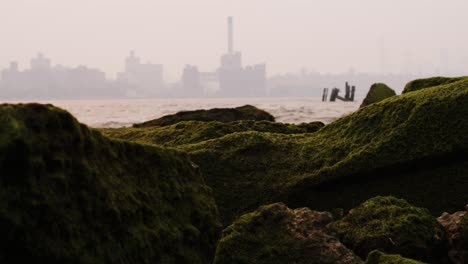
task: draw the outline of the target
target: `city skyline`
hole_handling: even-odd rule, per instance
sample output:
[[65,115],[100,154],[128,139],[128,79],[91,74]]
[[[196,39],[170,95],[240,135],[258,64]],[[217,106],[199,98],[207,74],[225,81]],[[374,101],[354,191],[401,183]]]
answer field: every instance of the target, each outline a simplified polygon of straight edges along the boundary
[[[75,66],[86,65],[103,70],[109,78],[115,78],[121,67],[120,59],[130,50],[135,50],[143,57],[153,62],[165,65],[165,79],[172,82],[179,79],[186,64],[197,65],[202,72],[213,70],[220,63],[218,58],[225,50],[225,26],[219,22],[231,15],[236,17],[236,43],[243,52],[246,64],[265,63],[269,65],[267,73],[269,77],[281,74],[298,72],[304,67],[310,72],[333,73],[343,73],[351,70],[370,73],[455,74],[464,72],[468,55],[467,40],[460,31],[468,25],[463,13],[468,7],[468,2],[460,0],[452,0],[448,2],[415,0],[410,2],[400,0],[381,3],[365,0],[350,3],[346,1],[305,1],[299,0],[286,2],[261,0],[253,1],[200,0],[196,1],[172,0],[145,1],[139,0],[65,1],[51,0],[47,1],[5,0],[0,11],[0,29],[4,39],[0,53],[0,68],[7,68],[10,61],[18,61],[20,65],[25,65],[28,59],[41,50],[59,64]],[[419,19],[413,19],[416,12]]]

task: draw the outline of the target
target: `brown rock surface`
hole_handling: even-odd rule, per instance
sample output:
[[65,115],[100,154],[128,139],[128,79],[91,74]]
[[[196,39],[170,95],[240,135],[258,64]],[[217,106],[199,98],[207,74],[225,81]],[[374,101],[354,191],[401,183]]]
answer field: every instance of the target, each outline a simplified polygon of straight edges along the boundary
[[450,260],[454,263],[467,263],[464,261],[468,261],[468,248],[466,244],[462,239],[460,226],[462,218],[467,214],[468,206],[467,204],[466,210],[457,212],[450,214],[446,212],[437,218],[438,222],[442,225],[446,232],[447,237],[450,249],[449,252],[449,256]]

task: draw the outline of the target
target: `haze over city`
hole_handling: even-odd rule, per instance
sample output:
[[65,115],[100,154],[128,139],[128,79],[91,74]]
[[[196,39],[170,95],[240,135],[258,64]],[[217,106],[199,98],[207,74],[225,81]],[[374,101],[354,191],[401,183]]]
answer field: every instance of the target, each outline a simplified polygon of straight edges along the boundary
[[463,34],[468,25],[465,12],[468,8],[468,2],[461,0],[437,1],[433,0],[393,1],[360,0],[356,1],[295,0],[291,1],[261,0],[199,0],[195,1],[183,0],[84,0],[80,1],[68,0],[3,0],[0,6],[0,31],[2,35],[2,45],[0,49],[0,68],[7,68],[10,61],[19,61],[20,69],[26,67],[30,58],[43,51],[54,63],[69,66],[85,65],[105,71],[109,78],[114,78],[117,72],[122,70],[122,60],[130,50],[135,50],[143,60],[164,65],[165,79],[171,82],[179,79],[186,64],[197,65],[201,71],[210,71],[218,67],[220,55],[226,52],[226,17],[231,16],[235,17],[235,49],[242,51],[245,64],[268,63],[267,76],[299,71],[303,68],[324,73],[341,73],[353,69],[359,72],[421,74],[457,74],[464,71],[468,55],[467,37]]

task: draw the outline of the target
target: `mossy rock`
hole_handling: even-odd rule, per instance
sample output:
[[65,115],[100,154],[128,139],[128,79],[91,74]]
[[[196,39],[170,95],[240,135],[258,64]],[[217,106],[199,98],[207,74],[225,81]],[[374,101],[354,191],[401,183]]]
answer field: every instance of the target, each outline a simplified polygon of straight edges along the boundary
[[280,203],[263,206],[251,213],[243,215],[223,231],[223,236],[217,247],[214,264],[239,264],[243,263],[270,264],[297,263],[295,264],[334,263],[360,264],[362,260],[340,243],[338,239],[327,234],[324,226],[332,220],[331,214],[326,212],[317,212],[304,208],[292,210]]
[[422,262],[411,259],[405,258],[399,255],[391,255],[383,253],[377,250],[370,252],[365,264],[425,264]]
[[419,79],[409,82],[405,87],[402,93],[404,94],[405,93],[412,92],[427,88],[436,87],[436,86],[448,84],[460,81],[465,79],[468,77],[459,77],[455,78],[443,77],[433,77],[431,78]]
[[269,134],[257,132],[234,133],[214,140],[205,141],[197,144],[181,146],[201,168],[209,183],[214,188],[224,223],[229,223],[234,217],[268,202],[284,201],[291,207],[307,207],[322,210],[341,208],[350,209],[370,198],[380,195],[396,195],[422,207],[428,208],[436,215],[443,211],[456,209],[468,199],[468,162],[465,158],[468,152],[468,121],[468,80],[390,98],[377,104],[370,105],[334,122],[311,134],[294,135]]
[[446,258],[447,253],[445,232],[442,227],[427,209],[416,207],[411,205],[403,199],[399,199],[390,196],[384,197],[379,196],[371,199],[365,202],[356,208],[352,209],[347,216],[340,220],[331,224],[331,228],[335,231],[340,240],[358,255],[364,257],[374,250],[379,250],[390,253],[400,254],[404,256],[433,263],[439,263]]
[[29,104],[11,105],[0,105],[0,234],[0,262],[5,263],[209,263],[212,259],[220,228],[218,214],[211,190],[205,183],[199,172],[184,154],[171,150],[125,142],[111,140],[77,122],[69,113],[49,105]]
[[[243,213],[254,211],[259,205],[282,201],[292,208],[307,207],[326,211],[335,208],[350,209],[371,198],[380,195],[391,195],[400,197],[417,206],[427,208],[436,216],[445,211],[455,211],[468,200],[468,132],[468,79],[389,98],[378,103],[367,106],[322,128],[315,133],[303,134],[283,134],[252,131],[234,133],[192,144],[177,144],[177,149],[185,151],[200,168],[208,183],[214,191],[223,222],[226,226]],[[153,144],[151,138],[139,140],[133,135],[130,140]]]
[[275,121],[275,118],[267,112],[250,105],[247,105],[235,108],[216,108],[208,110],[182,111],[172,115],[163,116],[161,118],[149,121],[139,124],[134,124],[134,127],[168,126],[183,121],[202,121],[207,122],[211,121],[230,122],[244,120],[251,120],[258,121],[262,120],[269,121]]
[[379,102],[385,99],[396,95],[396,92],[385,84],[381,83],[377,83],[372,85],[367,95],[363,101],[360,107],[362,107],[375,103]]
[[113,138],[148,144],[167,146],[176,146],[197,143],[208,140],[222,137],[226,135],[241,132],[252,131],[286,134],[293,134],[312,133],[317,131],[325,125],[321,122],[316,122],[297,124],[287,124],[268,121],[238,121],[225,123],[216,121],[211,122],[191,121],[184,121],[176,124],[161,127],[127,128],[109,128],[99,130],[106,135]]

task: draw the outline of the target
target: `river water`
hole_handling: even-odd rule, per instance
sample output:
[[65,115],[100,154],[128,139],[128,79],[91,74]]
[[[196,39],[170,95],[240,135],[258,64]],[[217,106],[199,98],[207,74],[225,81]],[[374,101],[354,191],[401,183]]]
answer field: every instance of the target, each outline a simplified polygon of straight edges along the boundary
[[137,123],[161,117],[161,116],[174,113],[185,110],[208,109],[218,107],[236,107],[248,104],[253,105],[267,111],[273,115],[278,122],[293,123],[298,123],[316,121],[321,121],[325,123],[329,123],[358,109],[361,101],[360,99],[355,102],[321,102],[321,98],[315,97],[304,97],[302,98],[234,98],[224,99],[220,98],[186,99],[146,99],[110,100],[65,100],[39,101],[39,103],[49,103],[69,111],[81,122],[93,127],[117,127],[130,126],[134,123]]

